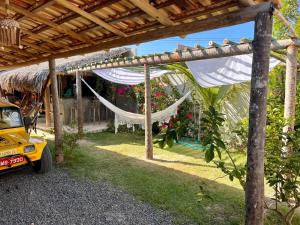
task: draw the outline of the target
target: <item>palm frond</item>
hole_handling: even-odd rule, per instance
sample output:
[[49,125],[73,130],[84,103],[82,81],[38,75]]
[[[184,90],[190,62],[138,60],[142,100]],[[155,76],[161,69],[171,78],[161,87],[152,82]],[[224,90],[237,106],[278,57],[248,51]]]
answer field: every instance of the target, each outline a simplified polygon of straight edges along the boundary
[[249,83],[245,83],[206,88],[200,86],[190,71],[185,65],[181,64],[173,64],[166,67],[171,70],[175,70],[180,73],[184,76],[192,92],[192,95],[195,101],[201,105],[205,111],[211,105],[217,108],[225,114],[227,118],[232,122],[238,121],[248,115],[249,98],[250,87]]

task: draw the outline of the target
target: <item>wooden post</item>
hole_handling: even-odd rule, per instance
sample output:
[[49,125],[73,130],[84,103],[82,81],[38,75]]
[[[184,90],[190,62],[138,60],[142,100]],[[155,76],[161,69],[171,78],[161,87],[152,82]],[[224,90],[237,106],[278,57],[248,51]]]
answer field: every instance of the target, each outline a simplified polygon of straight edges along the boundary
[[61,118],[59,100],[58,89],[57,78],[55,70],[55,60],[50,58],[49,63],[49,70],[51,82],[52,83],[51,88],[52,95],[53,111],[54,124],[55,140],[55,151],[56,161],[58,164],[63,162],[64,158],[63,157],[63,151],[62,147],[63,135],[63,130]]
[[246,212],[245,225],[263,225],[264,221],[264,153],[265,139],[267,91],[269,67],[269,57],[271,41],[272,27],[272,15],[271,11],[259,13],[258,14],[255,20],[255,29],[253,45],[253,58],[252,67],[251,90],[250,96],[249,119],[248,149],[247,154],[247,167],[246,190],[246,195],[245,199],[246,207]]
[[76,75],[76,87],[77,105],[77,118],[78,132],[79,136],[82,136],[83,134],[83,116],[82,99],[82,89],[81,76],[79,72],[77,70]]
[[48,87],[46,87],[45,92],[44,99],[45,115],[46,128],[49,128],[51,125],[51,112],[50,114],[51,109],[50,104],[51,106],[50,99],[50,88]]
[[153,152],[152,133],[152,129],[151,110],[151,92],[150,79],[150,75],[149,66],[146,64],[144,64],[145,84],[145,142],[146,158],[152,160],[153,158]]
[[5,98],[5,94],[3,89],[0,87],[0,98]]
[[297,47],[293,45],[292,45],[287,48],[286,73],[285,86],[285,93],[284,114],[284,118],[287,119],[288,123],[284,128],[284,132],[293,131],[294,129],[295,112],[296,96],[296,89],[297,67]]

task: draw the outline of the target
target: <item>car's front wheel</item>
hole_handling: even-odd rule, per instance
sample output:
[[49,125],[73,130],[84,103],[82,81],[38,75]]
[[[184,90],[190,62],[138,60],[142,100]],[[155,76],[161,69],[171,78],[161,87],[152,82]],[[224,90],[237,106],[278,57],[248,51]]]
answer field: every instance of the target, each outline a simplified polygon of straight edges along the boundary
[[52,158],[50,150],[48,146],[46,145],[44,149],[42,154],[41,159],[33,163],[33,167],[36,172],[39,173],[43,174],[49,172],[52,168]]

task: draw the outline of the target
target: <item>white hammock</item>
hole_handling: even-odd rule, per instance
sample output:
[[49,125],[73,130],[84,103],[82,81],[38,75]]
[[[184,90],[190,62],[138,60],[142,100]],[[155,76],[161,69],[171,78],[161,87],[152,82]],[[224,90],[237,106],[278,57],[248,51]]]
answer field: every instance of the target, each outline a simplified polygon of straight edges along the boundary
[[[109,109],[115,113],[115,119],[114,123],[115,127],[115,133],[117,133],[119,125],[122,125],[127,124],[127,127],[131,127],[135,124],[140,124],[143,128],[145,124],[145,115],[141,114],[134,113],[128,112],[117,107],[98,94],[98,93],[89,86],[84,79],[81,79],[90,90],[92,91],[102,104],[103,104]],[[190,95],[190,91],[187,93],[181,98],[173,104],[167,108],[161,111],[157,112],[151,114],[152,123],[155,122],[159,122],[160,124],[164,122],[169,122],[171,116],[175,116],[177,113],[177,107]]]

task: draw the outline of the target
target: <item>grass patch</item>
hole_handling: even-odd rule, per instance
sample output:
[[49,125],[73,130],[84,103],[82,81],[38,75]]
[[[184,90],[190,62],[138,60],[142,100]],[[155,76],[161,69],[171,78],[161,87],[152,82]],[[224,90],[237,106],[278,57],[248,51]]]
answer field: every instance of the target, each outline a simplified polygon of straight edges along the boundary
[[[115,135],[111,133],[101,133],[99,134],[88,134],[79,146],[70,151],[65,154],[65,162],[64,166],[74,175],[80,178],[89,178],[95,180],[108,181],[132,194],[141,200],[147,202],[156,207],[167,210],[172,213],[178,224],[183,224],[191,222],[199,224],[212,225],[243,224],[244,212],[244,193],[237,181],[232,182],[218,169],[217,169],[213,163],[207,164],[204,159],[204,152],[199,150],[192,150],[180,145],[176,145],[172,148],[161,149],[154,147],[154,161],[145,160],[144,137],[140,135],[126,134],[122,133]],[[238,163],[244,163],[246,156],[239,152],[235,157]],[[266,223],[275,225],[272,215],[272,223]]]

